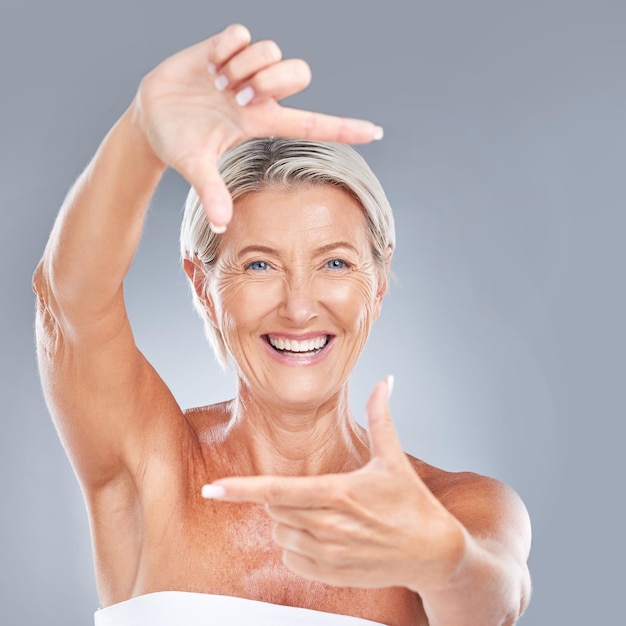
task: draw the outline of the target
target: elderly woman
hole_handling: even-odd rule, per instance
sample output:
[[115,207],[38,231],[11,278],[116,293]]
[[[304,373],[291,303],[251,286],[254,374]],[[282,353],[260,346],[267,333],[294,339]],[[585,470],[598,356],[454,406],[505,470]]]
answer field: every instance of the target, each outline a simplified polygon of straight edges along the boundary
[[[237,25],[166,60],[145,77],[132,104],[111,131],[65,201],[33,281],[38,298],[37,338],[40,367],[47,401],[83,489],[90,518],[100,610],[96,612],[96,625],[294,624],[489,625],[516,623],[528,600],[529,521],[517,494],[497,481],[469,473],[452,474],[405,455],[398,442],[388,409],[391,378],[377,384],[367,405],[368,431],[356,424],[348,407],[348,380],[382,304],[394,242],[392,214],[378,181],[354,150],[342,144],[380,139],[383,131],[371,123],[282,108],[277,101],[306,87],[310,75],[304,61],[283,60],[275,42],[252,42],[246,28]],[[122,283],[138,243],[150,198],[167,166],[177,169],[191,184],[181,235],[184,266],[216,353],[223,362],[231,357],[237,376],[237,398],[221,404],[184,411],[135,345],[124,304]]]

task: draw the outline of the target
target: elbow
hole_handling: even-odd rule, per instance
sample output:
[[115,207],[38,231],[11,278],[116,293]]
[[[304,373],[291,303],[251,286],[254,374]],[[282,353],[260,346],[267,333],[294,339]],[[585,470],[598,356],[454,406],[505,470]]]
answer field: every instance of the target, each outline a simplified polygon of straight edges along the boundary
[[52,291],[50,283],[49,274],[46,268],[45,260],[42,259],[37,266],[33,274],[32,281],[32,288],[36,298],[36,308],[37,318],[47,320],[51,317],[52,303],[53,305]]
[[42,259],[35,270],[32,279],[32,288],[36,296],[36,321],[35,325],[37,349],[38,355],[40,359],[49,360],[55,357],[58,353],[59,348],[61,344],[62,334],[57,318],[52,312],[53,306],[49,281],[45,268],[45,263]]
[[33,274],[32,279],[32,288],[34,293],[40,298],[42,297],[46,290],[44,288],[45,281],[44,270],[44,262],[42,259],[38,264]]
[[45,261],[42,259],[37,266],[32,277],[32,288],[36,298],[36,310],[38,318],[45,314],[49,314],[51,306],[51,291],[50,282]]
[[45,256],[40,261],[34,271],[32,278],[31,286],[37,300],[37,308],[38,312],[49,309],[54,301],[50,265]]
[[75,310],[79,309],[76,303],[80,301],[80,293],[78,289],[72,287],[71,282],[63,277],[59,280],[59,272],[55,270],[53,261],[45,255],[34,270],[32,281],[32,288],[36,298],[36,307],[37,319],[43,322],[45,327],[56,326],[62,326],[66,328],[72,327],[72,321],[76,317]]

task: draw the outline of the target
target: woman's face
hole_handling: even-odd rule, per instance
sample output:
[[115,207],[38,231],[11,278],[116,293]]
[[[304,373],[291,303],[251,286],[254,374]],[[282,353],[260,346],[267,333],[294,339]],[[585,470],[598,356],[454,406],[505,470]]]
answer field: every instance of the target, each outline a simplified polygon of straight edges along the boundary
[[234,359],[242,382],[256,395],[270,403],[293,408],[314,408],[338,392],[345,383],[364,346],[372,323],[378,315],[386,286],[386,272],[373,259],[363,208],[343,190],[332,186],[317,185],[289,191],[274,187],[248,195],[236,202],[233,219],[221,242],[220,253],[209,282],[209,312],[212,322],[219,328]]

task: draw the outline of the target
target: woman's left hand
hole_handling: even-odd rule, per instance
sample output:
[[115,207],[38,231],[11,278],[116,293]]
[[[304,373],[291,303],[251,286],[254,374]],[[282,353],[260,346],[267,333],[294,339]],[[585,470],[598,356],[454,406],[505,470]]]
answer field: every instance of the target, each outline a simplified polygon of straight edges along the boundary
[[420,478],[401,448],[388,407],[390,382],[388,378],[376,386],[367,404],[371,460],[359,470],[347,473],[299,477],[257,476],[220,479],[203,490],[203,495],[233,502],[252,502],[266,505],[267,512],[275,522],[274,539],[283,550],[283,562],[291,570],[304,577],[332,585],[371,588],[402,586],[418,591],[424,588],[439,589],[444,587],[464,556],[467,534],[459,521],[447,511]]

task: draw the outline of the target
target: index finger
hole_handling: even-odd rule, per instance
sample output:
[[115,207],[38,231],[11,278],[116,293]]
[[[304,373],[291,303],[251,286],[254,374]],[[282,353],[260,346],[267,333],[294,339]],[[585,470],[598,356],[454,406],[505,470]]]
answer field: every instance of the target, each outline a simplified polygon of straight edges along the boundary
[[338,477],[337,475],[290,477],[266,476],[232,477],[216,481],[202,487],[202,496],[211,499],[217,499],[232,502],[245,502],[297,508],[326,508],[330,506],[334,489],[334,483]]
[[284,107],[280,116],[276,116],[275,122],[270,125],[269,131],[271,135],[286,137],[296,137],[308,140],[319,141],[329,141],[352,144],[368,143],[374,140],[380,140],[383,136],[383,128],[369,121],[360,119],[342,117]]

